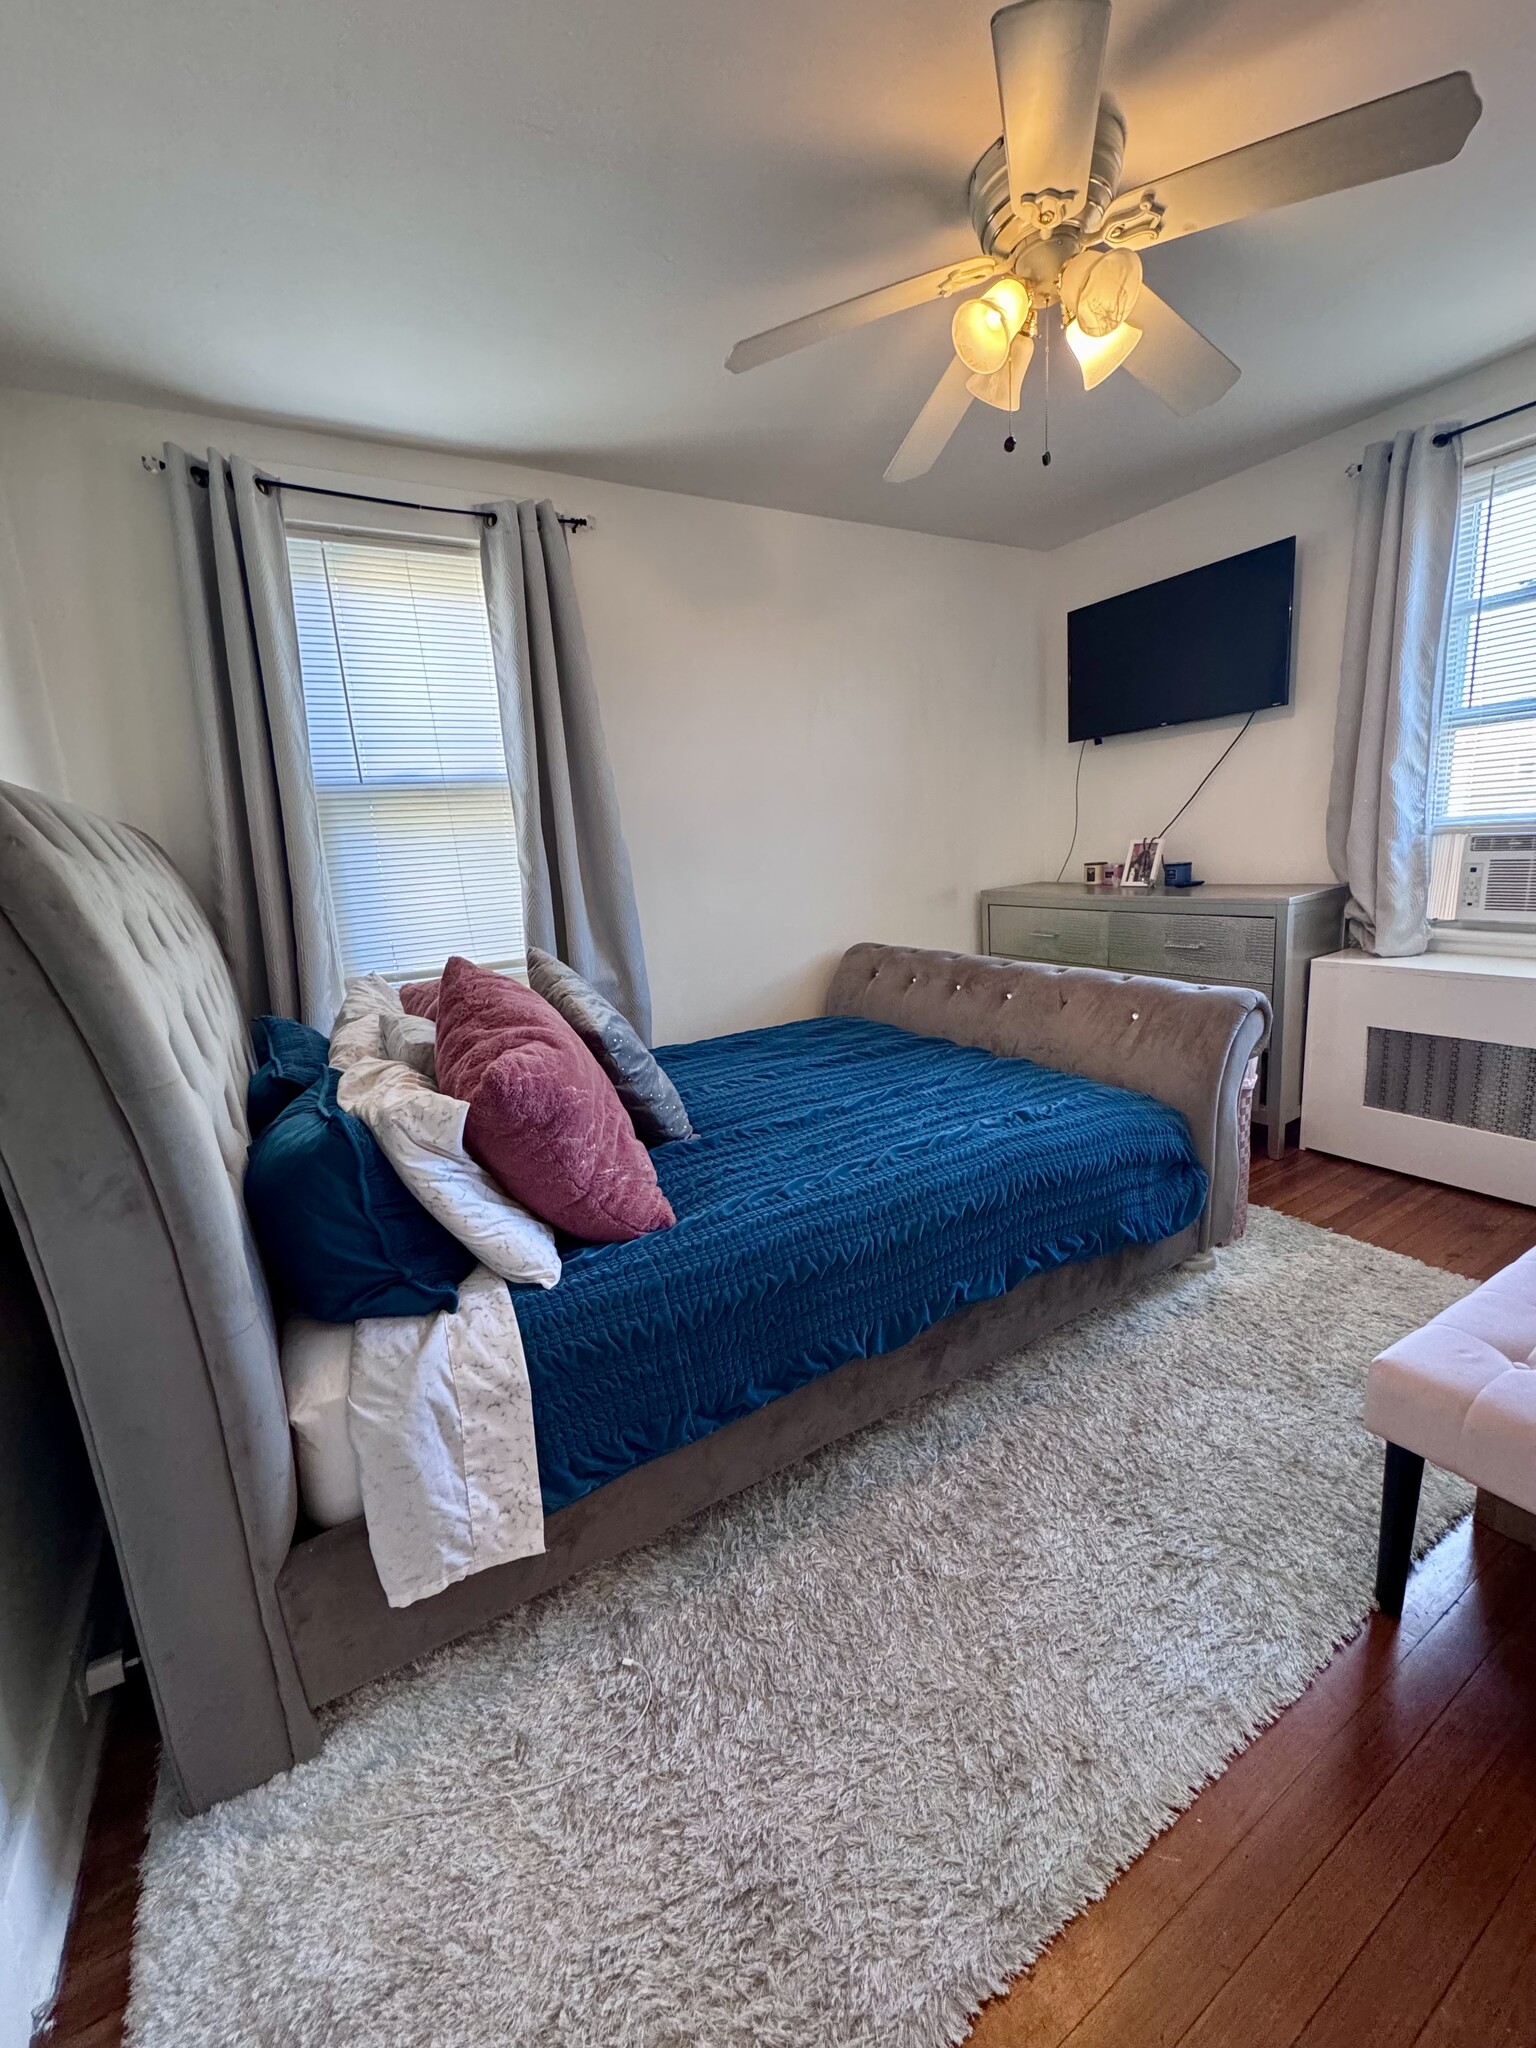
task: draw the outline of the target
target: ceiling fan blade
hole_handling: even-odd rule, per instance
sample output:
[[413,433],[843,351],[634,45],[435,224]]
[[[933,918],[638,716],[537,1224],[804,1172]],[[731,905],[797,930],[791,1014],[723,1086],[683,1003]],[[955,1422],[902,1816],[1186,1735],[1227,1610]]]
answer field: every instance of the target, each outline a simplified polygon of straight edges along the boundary
[[[1102,231],[1107,242],[1162,243],[1250,215],[1448,161],[1459,153],[1483,109],[1468,72],[1460,70],[1282,133],[1145,184],[1128,187],[1119,195]],[[1136,222],[1146,222],[1149,207],[1163,212],[1157,234],[1137,233]]]
[[840,333],[938,299],[953,296],[993,277],[1003,266],[993,258],[977,255],[857,296],[770,329],[737,343],[726,359],[727,369],[740,373]]
[[1004,124],[1010,198],[1020,221],[1048,228],[1077,210],[1087,198],[1110,14],[1110,0],[1019,0],[992,16],[992,38]]
[[1239,368],[1170,306],[1144,285],[1137,297],[1129,319],[1143,337],[1124,361],[1124,369],[1179,416],[1190,415],[1218,401],[1240,377]]
[[948,443],[973,400],[966,383],[970,373],[958,358],[952,358],[945,373],[925,404],[884,473],[886,482],[905,482],[927,472]]

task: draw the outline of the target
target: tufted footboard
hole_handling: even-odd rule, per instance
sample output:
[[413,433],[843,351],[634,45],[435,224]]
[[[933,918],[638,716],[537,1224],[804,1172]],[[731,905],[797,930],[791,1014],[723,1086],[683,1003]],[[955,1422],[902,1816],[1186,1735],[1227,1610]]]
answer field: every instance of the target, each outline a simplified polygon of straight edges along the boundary
[[1200,1228],[1202,1249],[1229,1237],[1241,1192],[1240,1103],[1245,1072],[1268,1038],[1271,1005],[1259,992],[1235,987],[1202,987],[1098,970],[1016,962],[981,956],[863,943],[848,949],[834,975],[825,1005],[828,1014],[857,1016],[1037,1063],[1152,1096],[1183,1113],[1211,1186]]

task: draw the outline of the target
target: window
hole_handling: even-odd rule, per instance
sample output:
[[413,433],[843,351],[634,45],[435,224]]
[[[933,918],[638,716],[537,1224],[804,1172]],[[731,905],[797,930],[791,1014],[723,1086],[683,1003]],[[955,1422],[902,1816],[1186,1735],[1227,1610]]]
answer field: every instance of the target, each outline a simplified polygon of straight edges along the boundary
[[1464,484],[1456,544],[1431,789],[1431,821],[1436,827],[1502,823],[1536,824],[1536,450],[1468,471]]
[[488,965],[522,967],[524,938],[514,814],[504,760],[495,677],[478,552],[473,546],[352,538],[298,528],[289,532],[288,549],[318,811],[345,970],[407,978],[434,974],[454,951]]

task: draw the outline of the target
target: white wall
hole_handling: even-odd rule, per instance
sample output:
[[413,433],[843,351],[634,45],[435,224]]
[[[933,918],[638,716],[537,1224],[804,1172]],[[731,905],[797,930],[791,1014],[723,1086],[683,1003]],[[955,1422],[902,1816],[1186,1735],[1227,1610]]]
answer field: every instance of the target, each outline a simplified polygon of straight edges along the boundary
[[572,548],[641,907],[661,1038],[691,1036],[804,1014],[816,1007],[836,954],[860,937],[972,946],[977,889],[1021,869],[1027,840],[1019,783],[1034,687],[1028,664],[1033,562],[1030,553],[535,473],[474,459],[114,404],[10,392],[0,395],[0,488],[8,500],[43,678],[60,738],[62,773],[75,800],[139,823],[159,837],[197,885],[207,876],[207,842],[164,482],[143,472],[139,458],[169,438],[200,451],[211,443],[299,477],[389,482],[430,496],[545,495],[598,521]]
[[[1494,411],[1536,394],[1535,349],[1101,533],[1042,555],[545,474],[457,455],[111,403],[0,392],[0,621],[7,611],[6,505],[13,535],[9,581],[25,599],[25,690],[0,701],[0,761],[31,755],[36,780],[154,831],[200,887],[207,874],[207,839],[163,484],[139,465],[165,439],[238,451],[304,480],[391,484],[449,500],[537,493],[598,519],[572,543],[637,885],[662,1038],[699,1035],[813,1010],[836,953],[864,935],[964,947],[975,943],[974,893],[987,884],[1054,876],[1070,840],[1076,751],[1066,744],[1065,618],[1071,608],[1294,532],[1299,540],[1296,663],[1291,706],[1264,714],[1171,834],[1167,851],[1213,879],[1276,883],[1327,878],[1323,831],[1354,504],[1348,469],[1368,440],[1421,420]],[[1163,825],[1237,731],[1230,721],[1110,740],[1083,759],[1081,827],[1072,860],[1120,857],[1132,835]]]
[[[1294,695],[1290,707],[1262,714],[1170,836],[1165,855],[1195,860],[1197,872],[1212,880],[1259,883],[1328,880],[1324,832],[1356,489],[1347,472],[1368,442],[1428,420],[1475,418],[1536,397],[1536,349],[1405,402],[1386,413],[1039,558],[1039,656],[1044,687],[1033,704],[1030,740],[1038,765],[1024,865],[1012,879],[1053,878],[1071,838],[1076,751],[1066,741],[1066,614],[1077,607],[1290,534],[1299,537]],[[1236,733],[1240,721],[1232,720],[1119,738],[1088,748],[1082,764],[1081,825],[1068,879],[1080,879],[1084,859],[1121,859],[1131,838],[1164,825]],[[1501,430],[1530,436],[1536,414]],[[1472,454],[1494,445],[1491,431],[1468,444]]]
[[7,498],[0,488],[0,778],[65,792],[67,782],[50,704],[45,690],[31,611]]

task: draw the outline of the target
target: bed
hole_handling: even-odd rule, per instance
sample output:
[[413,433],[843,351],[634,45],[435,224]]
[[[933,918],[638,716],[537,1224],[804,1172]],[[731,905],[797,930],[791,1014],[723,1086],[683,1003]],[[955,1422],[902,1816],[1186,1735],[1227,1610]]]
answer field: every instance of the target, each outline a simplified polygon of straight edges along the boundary
[[538,1412],[546,1549],[402,1609],[386,1605],[360,1520],[317,1531],[302,1517],[270,1299],[240,1202],[249,1039],[227,968],[190,890],[143,835],[25,790],[0,786],[0,987],[9,1056],[0,1079],[0,1175],[51,1320],[92,1460],[178,1793],[196,1811],[293,1765],[318,1747],[317,1708],[766,1475],[1221,1241],[1240,1193],[1240,1087],[1268,1029],[1261,995],[871,944],[852,947],[834,971],[822,1019],[664,1052],[701,1135],[654,1154],[680,1225],[640,1244],[578,1252],[557,1289],[518,1308]]

